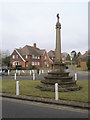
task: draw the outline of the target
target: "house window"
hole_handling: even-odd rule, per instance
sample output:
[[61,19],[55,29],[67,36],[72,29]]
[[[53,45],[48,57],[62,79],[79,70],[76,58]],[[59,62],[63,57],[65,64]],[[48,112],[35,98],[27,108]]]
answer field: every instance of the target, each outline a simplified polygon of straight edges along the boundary
[[37,59],[37,56],[35,56],[35,59]]
[[15,59],[15,55],[13,55],[13,59]]
[[49,64],[47,64],[47,67],[49,67]]
[[34,62],[32,62],[32,65],[34,65]]
[[62,60],[65,60],[63,57]]
[[26,56],[26,60],[28,58],[27,54]]
[[13,67],[15,64],[15,62],[13,62]]
[[47,63],[48,62],[44,62],[45,66]]
[[26,67],[28,67],[28,64],[26,64]]
[[39,55],[38,58],[39,59],[40,59]]
[[37,65],[37,62],[35,62],[35,65]]
[[18,55],[16,55],[16,58],[18,58]]
[[46,56],[44,58],[46,61]]
[[16,62],[16,65],[19,65],[19,62]]
[[34,55],[32,55],[33,60],[34,59]]
[[40,65],[40,62],[38,62],[38,65]]

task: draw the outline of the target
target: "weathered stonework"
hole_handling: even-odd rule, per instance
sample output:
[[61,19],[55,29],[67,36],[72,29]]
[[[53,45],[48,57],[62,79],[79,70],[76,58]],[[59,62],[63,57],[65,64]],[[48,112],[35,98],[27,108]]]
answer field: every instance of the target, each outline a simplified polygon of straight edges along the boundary
[[58,83],[58,88],[59,86],[58,90],[61,91],[68,91],[79,90],[80,88],[81,87],[77,85],[75,80],[74,80],[72,76],[69,76],[69,72],[66,72],[66,67],[64,63],[62,63],[61,56],[61,24],[59,22],[59,14],[57,14],[57,18],[56,29],[56,59],[54,63],[53,64],[53,68],[52,72],[50,72],[45,76],[45,80],[41,80],[41,86],[39,86],[41,90],[50,91],[54,91],[55,89],[55,83]]

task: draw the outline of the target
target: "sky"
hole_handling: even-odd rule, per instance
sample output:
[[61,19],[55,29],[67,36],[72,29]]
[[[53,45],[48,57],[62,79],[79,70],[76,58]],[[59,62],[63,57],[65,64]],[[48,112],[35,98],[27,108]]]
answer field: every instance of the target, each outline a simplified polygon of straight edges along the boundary
[[66,2],[58,2],[58,0],[50,2],[40,2],[42,1],[34,2],[30,1],[26,0],[27,1],[22,0],[16,1],[18,0],[11,2],[13,1],[8,1],[4,0],[4,2],[2,2],[2,6],[0,8],[0,14],[1,18],[0,21],[0,25],[2,29],[0,30],[1,36],[1,38],[0,36],[2,46],[0,44],[0,46],[2,49],[3,50],[9,50],[11,54],[12,52],[15,48],[25,47],[23,46],[28,45],[34,46],[33,45],[33,43],[36,43],[38,48],[42,49],[46,49],[47,51],[51,50],[55,50],[56,44],[56,28],[55,28],[57,20],[57,16],[56,18],[57,13],[59,13],[61,26],[61,51],[70,53],[73,49],[74,50],[77,52],[85,53],[86,50],[87,52],[88,46],[88,2],[81,1],[79,2],[70,2],[72,1]]

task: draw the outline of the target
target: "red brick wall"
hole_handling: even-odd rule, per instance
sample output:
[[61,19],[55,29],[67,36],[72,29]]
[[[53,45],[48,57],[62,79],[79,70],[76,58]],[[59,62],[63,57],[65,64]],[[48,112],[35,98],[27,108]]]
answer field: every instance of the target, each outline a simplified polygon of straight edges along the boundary
[[[12,68],[15,68],[16,66],[17,65],[13,65],[14,60],[15,61],[19,61],[19,64],[22,65],[22,68],[25,68],[25,62],[22,60],[15,50],[14,50],[12,54],[11,53],[10,63],[12,64]],[[15,55],[15,59],[13,59],[13,55]],[[18,59],[16,56],[18,55]]]
[[87,67],[86,61],[80,61],[80,66],[83,68]]
[[[17,65],[13,66],[13,62],[15,61],[19,61],[19,64],[22,65],[23,70],[24,68],[25,70],[26,66],[27,63],[29,69],[30,67],[30,63],[32,66],[32,61],[37,62],[41,61],[40,62],[40,67],[45,67],[46,66],[47,68],[47,63],[45,66],[45,62],[48,63],[48,67],[50,67],[51,63],[51,61],[49,60],[47,52],[45,51],[43,56],[41,56],[40,60],[36,59],[34,60],[33,61],[32,56],[29,55],[27,59],[26,59],[26,55],[23,56],[24,59],[27,60],[26,64],[23,60],[22,60],[15,50],[14,50],[11,56],[10,64],[11,63],[12,64],[12,68],[15,68],[16,66]],[[15,54],[15,59],[13,59],[13,54],[14,56]],[[17,54],[18,56],[18,58],[16,58]],[[45,58],[46,55],[46,60]],[[36,65],[35,64],[35,66],[36,66]],[[38,65],[37,64],[37,66],[38,66]]]
[[43,67],[44,58],[45,57],[41,56],[40,63],[40,67]]
[[[49,65],[48,66],[49,68],[51,63],[48,57],[48,55],[46,51],[45,51],[43,56],[41,56],[40,65],[41,67],[45,67],[46,66],[47,68],[47,64]],[[48,63],[46,64],[45,66],[45,62]],[[46,60],[45,58],[46,55]]]

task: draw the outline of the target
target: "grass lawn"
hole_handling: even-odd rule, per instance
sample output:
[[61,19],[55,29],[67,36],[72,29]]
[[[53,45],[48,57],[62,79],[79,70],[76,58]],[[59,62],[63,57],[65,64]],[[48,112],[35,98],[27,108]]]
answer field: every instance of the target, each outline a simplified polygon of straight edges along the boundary
[[81,67],[77,67],[74,65],[69,65],[67,66],[71,68],[71,70],[84,71],[88,71],[88,68],[87,67],[83,68]]
[[[34,80],[36,81],[30,80],[20,80],[20,95],[36,96],[40,97],[49,98],[54,98],[55,94],[54,92],[40,91],[37,87],[36,89],[37,85],[41,84],[40,83],[40,80]],[[59,92],[59,98],[62,99],[73,100],[77,101],[88,102],[88,81],[86,80],[78,80],[77,83],[78,84],[83,87],[82,88],[82,89],[78,91],[64,92]],[[3,80],[2,83],[2,92],[4,93],[8,93],[16,95],[15,94],[15,89],[16,81],[14,80]]]

